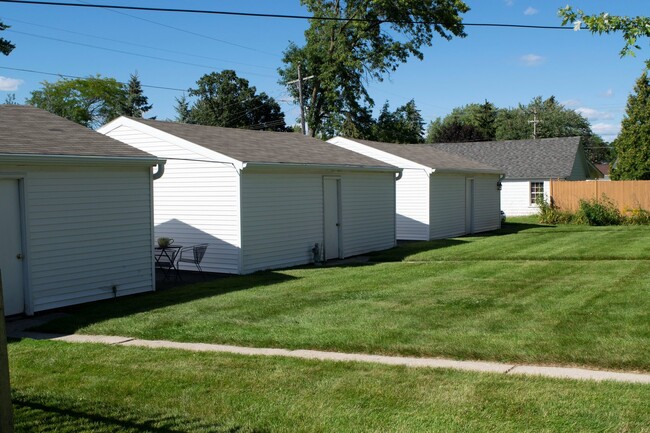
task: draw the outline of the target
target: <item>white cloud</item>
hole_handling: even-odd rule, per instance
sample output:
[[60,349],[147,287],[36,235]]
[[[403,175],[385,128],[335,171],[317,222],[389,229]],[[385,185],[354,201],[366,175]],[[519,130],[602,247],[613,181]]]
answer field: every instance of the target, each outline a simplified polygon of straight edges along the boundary
[[601,123],[597,123],[592,125],[591,129],[595,133],[602,136],[606,141],[610,141],[616,137],[620,132],[620,124]]
[[504,1],[507,7],[508,6],[513,6],[514,4],[514,0],[504,0]]
[[525,15],[529,16],[537,14],[539,11],[539,10],[529,6],[524,12],[524,16]]
[[604,92],[602,94],[603,97],[613,97],[614,95],[614,93],[612,89],[610,89],[612,88],[608,89]]
[[562,105],[566,107],[578,107],[582,103],[580,100],[576,99],[572,99],[565,101],[561,102]]
[[10,78],[8,77],[0,76],[0,91],[14,91],[18,90],[18,88],[24,81],[22,80]]
[[546,58],[542,56],[534,54],[526,54],[528,55],[521,56],[520,59],[523,64],[530,67],[537,66],[543,64],[546,60]]
[[595,109],[585,107],[581,107],[574,110],[575,111],[590,120],[601,120],[612,119],[613,115],[610,113],[602,111],[599,111]]

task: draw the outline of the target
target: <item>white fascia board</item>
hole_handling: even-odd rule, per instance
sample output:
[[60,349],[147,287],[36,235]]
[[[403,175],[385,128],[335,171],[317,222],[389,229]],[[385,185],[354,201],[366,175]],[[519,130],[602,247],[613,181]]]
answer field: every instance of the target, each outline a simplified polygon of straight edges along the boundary
[[[372,158],[377,159],[393,165],[393,161],[386,161],[386,159],[391,159],[397,162],[397,166],[404,169],[420,169],[425,171],[429,175],[435,171],[431,168],[411,160],[403,158],[388,152],[383,151],[356,141],[338,136],[326,141],[330,143],[358,153],[361,153]],[[378,154],[375,156],[371,156],[363,151],[367,151]],[[357,151],[353,148],[362,149]]]
[[335,164],[325,164],[275,163],[270,162],[266,163],[260,162],[245,162],[242,166],[242,170],[247,168],[251,169],[260,168],[269,168],[280,169],[284,168],[295,169],[324,170],[349,171],[371,171],[380,172],[401,173],[402,169],[398,167],[368,166],[339,165]]
[[121,126],[129,127],[159,139],[179,146],[187,150],[200,155],[210,161],[215,162],[231,164],[240,172],[243,167],[243,162],[220,153],[206,148],[202,146],[192,142],[129,118],[121,116],[98,129],[97,131],[107,136],[113,130]]
[[42,165],[58,165],[76,163],[74,164],[93,165],[114,165],[130,166],[137,165],[154,166],[165,162],[165,159],[154,157],[120,157],[98,156],[64,155],[23,154],[0,154],[0,164],[19,164]]
[[436,173],[440,173],[469,174],[488,174],[504,176],[504,172],[499,170],[485,169],[434,169],[433,171]]

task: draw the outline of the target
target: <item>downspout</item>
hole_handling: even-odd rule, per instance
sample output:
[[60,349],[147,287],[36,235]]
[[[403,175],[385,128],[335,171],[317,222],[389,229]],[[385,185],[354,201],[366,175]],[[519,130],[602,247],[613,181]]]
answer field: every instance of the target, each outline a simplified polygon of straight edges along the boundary
[[153,180],[157,180],[157,179],[161,178],[164,173],[165,169],[164,169],[166,161],[164,160],[157,164],[157,170],[154,174],[153,172]]

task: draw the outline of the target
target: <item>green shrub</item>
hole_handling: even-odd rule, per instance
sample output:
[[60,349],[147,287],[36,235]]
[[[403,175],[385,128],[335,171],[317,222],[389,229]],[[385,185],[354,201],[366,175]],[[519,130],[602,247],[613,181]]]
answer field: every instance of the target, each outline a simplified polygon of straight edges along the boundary
[[536,203],[539,209],[539,214],[538,214],[540,223],[547,224],[569,224],[573,222],[574,218],[573,214],[570,212],[560,210],[552,203],[547,202],[544,197],[538,195]]
[[650,212],[646,210],[639,207],[639,208],[630,209],[626,209],[626,213],[624,216],[624,223],[630,225],[650,225]]
[[580,200],[580,206],[578,211],[575,216],[578,223],[587,224],[593,226],[621,225],[624,221],[623,216],[614,203],[603,194],[600,200],[594,198],[590,200]]

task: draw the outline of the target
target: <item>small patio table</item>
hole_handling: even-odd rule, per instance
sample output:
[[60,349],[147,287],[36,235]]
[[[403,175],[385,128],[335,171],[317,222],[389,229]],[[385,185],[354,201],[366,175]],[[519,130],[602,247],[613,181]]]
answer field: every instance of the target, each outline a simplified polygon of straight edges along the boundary
[[155,246],[154,250],[155,258],[155,267],[163,270],[164,280],[167,280],[170,272],[174,272],[177,279],[182,280],[176,262],[179,253],[183,246],[181,245],[170,245],[165,247]]

